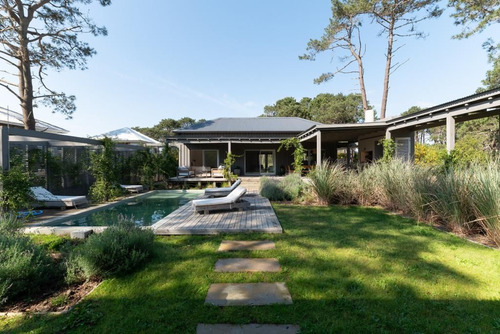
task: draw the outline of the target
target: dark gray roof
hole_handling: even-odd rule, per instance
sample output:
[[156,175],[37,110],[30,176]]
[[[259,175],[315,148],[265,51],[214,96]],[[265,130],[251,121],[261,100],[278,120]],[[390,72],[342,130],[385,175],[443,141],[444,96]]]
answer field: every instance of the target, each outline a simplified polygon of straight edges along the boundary
[[185,128],[173,130],[177,133],[200,133],[205,132],[218,133],[222,132],[226,133],[231,132],[255,132],[259,133],[266,132],[295,132],[300,133],[316,125],[322,124],[297,117],[254,117],[252,118],[220,118],[193,125]]

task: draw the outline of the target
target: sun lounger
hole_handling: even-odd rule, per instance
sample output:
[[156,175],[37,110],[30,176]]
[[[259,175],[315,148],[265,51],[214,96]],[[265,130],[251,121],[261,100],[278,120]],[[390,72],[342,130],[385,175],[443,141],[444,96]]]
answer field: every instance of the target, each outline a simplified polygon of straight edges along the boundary
[[143,191],[144,190],[142,185],[125,185],[121,184],[120,187],[126,190],[130,193],[138,193]]
[[69,207],[75,207],[88,204],[88,199],[84,196],[69,196],[55,195],[46,189],[42,187],[31,187],[32,196],[36,201],[41,202],[43,206],[48,207],[58,207],[62,208]]
[[241,184],[241,179],[237,179],[235,183],[231,186],[230,187],[212,188],[206,188],[205,191],[205,196],[212,197],[220,197],[225,196],[232,192],[235,189]]
[[209,211],[220,210],[230,210],[236,208],[238,208],[240,211],[250,206],[250,203],[247,201],[242,199],[243,195],[246,193],[247,189],[243,187],[238,187],[225,197],[192,200],[192,205],[194,210],[200,213],[203,211],[204,214],[208,214]]

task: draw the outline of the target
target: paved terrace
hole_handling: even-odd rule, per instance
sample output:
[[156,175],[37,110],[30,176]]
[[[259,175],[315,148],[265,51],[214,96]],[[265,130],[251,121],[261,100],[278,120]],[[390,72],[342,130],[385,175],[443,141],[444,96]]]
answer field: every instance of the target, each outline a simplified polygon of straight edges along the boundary
[[206,215],[195,212],[192,207],[190,202],[181,207],[152,226],[155,234],[162,235],[206,234],[233,233],[250,233],[254,232],[267,233],[282,233],[282,228],[268,199],[262,197],[256,194],[249,194],[243,198],[251,203],[250,209],[240,211],[215,211]]

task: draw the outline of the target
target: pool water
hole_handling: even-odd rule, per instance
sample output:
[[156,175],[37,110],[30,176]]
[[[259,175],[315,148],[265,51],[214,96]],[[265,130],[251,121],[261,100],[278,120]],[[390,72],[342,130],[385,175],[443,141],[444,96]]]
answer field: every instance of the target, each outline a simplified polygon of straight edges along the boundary
[[201,195],[200,191],[177,191],[157,191],[149,195],[139,197],[135,199],[127,200],[117,205],[97,211],[93,211],[83,216],[78,215],[77,217],[50,225],[57,226],[108,226],[116,224],[121,217],[131,219],[139,226],[149,226],[155,223],[191,200]]

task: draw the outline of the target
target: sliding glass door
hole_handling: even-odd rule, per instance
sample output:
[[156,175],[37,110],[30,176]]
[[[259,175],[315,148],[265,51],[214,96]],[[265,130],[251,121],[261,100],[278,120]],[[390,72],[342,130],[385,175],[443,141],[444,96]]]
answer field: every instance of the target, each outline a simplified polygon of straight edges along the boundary
[[245,174],[252,175],[275,175],[276,171],[275,164],[275,150],[246,150],[245,153]]

